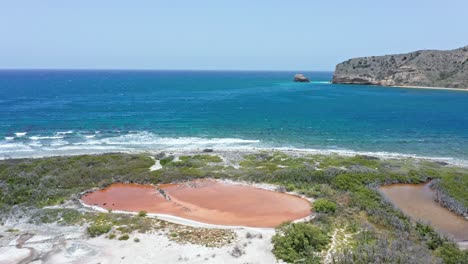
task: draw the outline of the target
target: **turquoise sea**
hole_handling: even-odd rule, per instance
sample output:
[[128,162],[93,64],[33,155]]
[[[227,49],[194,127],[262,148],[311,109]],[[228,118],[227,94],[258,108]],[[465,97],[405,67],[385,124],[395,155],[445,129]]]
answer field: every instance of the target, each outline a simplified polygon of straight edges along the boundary
[[314,81],[310,83],[295,83],[291,81],[295,72],[193,71],[106,71],[2,70],[0,74],[0,158],[29,157],[86,153],[96,153],[116,151],[213,148],[217,149],[290,148],[370,153],[381,155],[405,155],[431,157],[468,161],[468,92],[394,88],[353,85],[334,85],[329,83],[333,74],[329,72],[303,72]]

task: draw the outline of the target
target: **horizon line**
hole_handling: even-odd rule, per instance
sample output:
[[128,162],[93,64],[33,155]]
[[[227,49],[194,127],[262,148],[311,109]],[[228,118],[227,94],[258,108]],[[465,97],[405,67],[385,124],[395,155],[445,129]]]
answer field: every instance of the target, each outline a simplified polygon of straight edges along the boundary
[[331,73],[335,71],[331,70],[298,70],[284,69],[276,70],[270,69],[272,70],[266,69],[153,69],[141,68],[143,69],[135,68],[0,68],[0,71],[201,71],[222,72],[220,71],[227,72],[316,72]]

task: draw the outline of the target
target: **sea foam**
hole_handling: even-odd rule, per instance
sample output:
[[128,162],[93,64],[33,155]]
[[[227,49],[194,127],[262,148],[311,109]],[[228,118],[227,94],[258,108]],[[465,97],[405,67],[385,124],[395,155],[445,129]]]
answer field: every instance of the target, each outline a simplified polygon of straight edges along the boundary
[[468,161],[449,157],[438,157],[422,156],[414,154],[409,154],[386,152],[357,151],[346,149],[330,148],[326,149],[302,148],[297,148],[293,146],[280,146],[254,139],[228,138],[179,137],[162,137],[154,133],[144,131],[127,134],[121,134],[126,132],[121,131],[120,135],[115,133],[108,132],[100,134],[103,138],[97,139],[92,135],[65,140],[63,136],[35,136],[29,137],[30,142],[22,142],[14,143],[13,139],[7,140],[0,142],[0,159],[9,158],[21,158],[63,155],[94,154],[113,152],[139,152],[168,150],[173,151],[194,151],[209,148],[221,151],[259,151],[263,150],[268,151],[275,150],[287,152],[318,154],[323,154],[327,155],[334,154],[347,156],[358,155],[368,155],[383,158],[417,158],[433,160],[445,161],[452,164],[462,166],[468,166]]
[[34,140],[40,140],[55,139],[61,139],[64,137],[62,136],[32,136],[30,137],[29,138],[29,139]]

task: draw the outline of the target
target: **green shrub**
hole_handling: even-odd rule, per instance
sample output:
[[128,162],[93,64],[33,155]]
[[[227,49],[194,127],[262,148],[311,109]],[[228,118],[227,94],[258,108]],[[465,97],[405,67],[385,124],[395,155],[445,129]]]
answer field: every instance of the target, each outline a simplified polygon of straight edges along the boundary
[[427,225],[417,222],[415,228],[422,240],[424,240],[429,249],[434,250],[439,247],[444,243],[444,240],[435,232],[433,228]]
[[322,213],[334,213],[336,210],[336,203],[333,202],[326,199],[318,199],[313,203],[313,207],[315,211],[315,212]]
[[140,239],[139,238],[134,238],[134,242],[138,242],[136,243],[140,242]]
[[147,212],[143,210],[142,210],[138,212],[138,216],[141,217],[146,217],[147,216]]
[[367,211],[381,207],[381,201],[382,201],[381,197],[377,191],[364,187],[357,187],[352,195],[352,204],[362,209]]
[[354,175],[346,174],[342,174],[335,177],[332,182],[334,186],[340,189],[345,190],[353,190],[357,188],[362,185],[359,179]]
[[111,230],[112,226],[108,224],[93,224],[87,228],[87,230],[88,234],[92,237],[96,237],[109,232]]
[[80,212],[74,209],[67,209],[69,208],[61,209],[53,209],[47,208],[49,209],[43,209],[36,212],[31,216],[30,222],[38,224],[41,223],[50,223],[57,222],[61,224],[71,225],[81,223],[83,222],[83,213]]
[[289,224],[281,226],[278,231],[273,237],[272,240],[274,247],[273,252],[276,257],[290,263],[319,263],[320,258],[317,254],[326,247],[329,242],[329,238],[326,233],[316,226],[305,223],[296,223],[294,224]]
[[215,155],[196,155],[191,157],[194,159],[203,160],[207,162],[218,163],[223,161],[219,156]]
[[117,239],[120,240],[128,240],[129,239],[129,235],[128,234],[124,234],[122,235]]
[[169,156],[160,160],[160,164],[163,166],[168,164],[174,160],[174,156]]
[[110,236],[107,238],[111,239],[114,239],[116,236],[116,234],[112,233],[108,235]]
[[444,263],[449,264],[464,264],[468,263],[468,251],[463,251],[458,248],[454,243],[450,243],[446,242],[435,251],[436,255],[440,257],[443,261]]

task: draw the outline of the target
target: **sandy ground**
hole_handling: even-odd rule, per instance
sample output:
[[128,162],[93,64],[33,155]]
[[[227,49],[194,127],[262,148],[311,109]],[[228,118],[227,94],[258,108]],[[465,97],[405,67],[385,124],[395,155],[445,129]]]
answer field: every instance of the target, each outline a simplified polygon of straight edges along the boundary
[[[169,240],[165,233],[141,234],[137,233],[131,234],[131,239],[126,241],[110,240],[103,236],[95,238],[88,238],[83,227],[66,227],[55,225],[44,225],[36,226],[21,224],[14,227],[22,231],[12,233],[7,231],[6,226],[0,228],[0,264],[21,263],[99,263],[103,264],[112,263],[138,263],[142,264],[151,263],[282,263],[277,261],[271,252],[272,247],[271,240],[274,230],[270,229],[234,229],[238,237],[236,241],[226,246],[215,248],[191,244],[179,244]],[[241,249],[241,256],[233,256],[232,252],[235,246]],[[256,237],[248,238],[246,235],[248,231]],[[138,238],[141,242],[134,242],[133,238]]]

